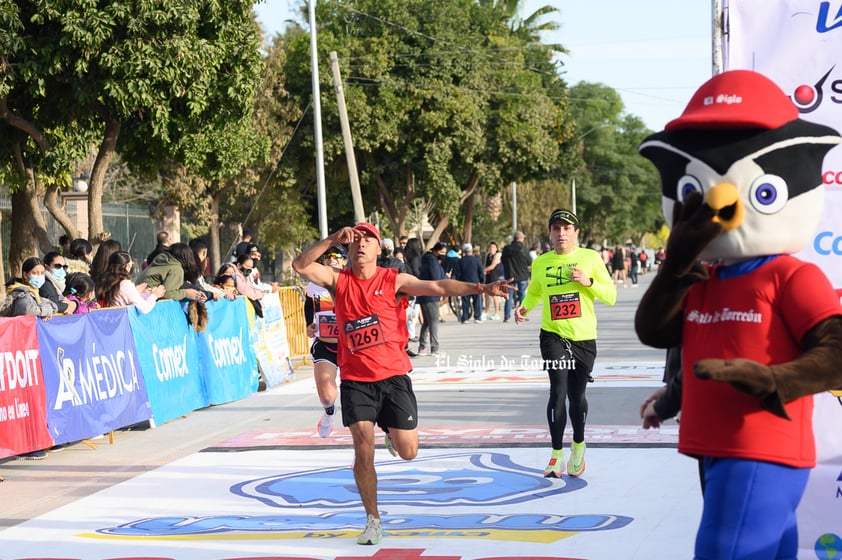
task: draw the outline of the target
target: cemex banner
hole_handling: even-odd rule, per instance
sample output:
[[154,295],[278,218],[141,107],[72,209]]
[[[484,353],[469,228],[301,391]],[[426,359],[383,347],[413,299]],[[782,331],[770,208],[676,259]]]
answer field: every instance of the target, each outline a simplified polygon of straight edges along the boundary
[[208,405],[207,392],[203,384],[197,346],[197,334],[189,325],[179,302],[166,300],[157,302],[153,309],[145,315],[141,314],[133,307],[128,308],[128,315],[135,340],[138,358],[143,374],[155,424],[159,425]]
[[107,309],[84,315],[57,316],[48,321],[38,321],[37,330],[48,405],[47,423],[51,436],[56,444],[78,441],[106,433],[118,427],[129,426],[149,419],[150,413],[146,390],[127,314],[125,309]]
[[0,319],[0,458],[17,455],[31,451],[49,448],[53,443],[42,418],[46,417],[46,396],[36,331],[36,318],[32,316]]
[[249,323],[245,321],[246,311],[245,298],[238,298],[233,301],[223,299],[206,303],[208,314],[208,327],[198,335],[198,343],[200,363],[209,403],[216,405],[244,398],[257,390],[259,380],[256,357],[249,340]]

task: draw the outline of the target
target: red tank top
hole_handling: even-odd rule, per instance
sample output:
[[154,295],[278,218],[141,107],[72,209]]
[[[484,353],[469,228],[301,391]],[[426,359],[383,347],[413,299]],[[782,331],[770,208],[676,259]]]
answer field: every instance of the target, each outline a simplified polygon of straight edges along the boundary
[[359,279],[348,269],[341,270],[336,285],[335,311],[339,327],[338,360],[340,379],[371,382],[408,373],[413,368],[405,349],[408,339],[406,324],[406,298],[396,299],[395,284],[398,270],[377,267],[375,275],[368,279]]

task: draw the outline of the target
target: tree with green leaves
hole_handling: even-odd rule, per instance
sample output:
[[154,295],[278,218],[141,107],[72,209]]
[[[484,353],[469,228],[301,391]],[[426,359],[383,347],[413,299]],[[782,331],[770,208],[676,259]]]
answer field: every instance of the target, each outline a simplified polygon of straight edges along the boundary
[[[261,76],[260,35],[249,0],[167,0],[66,3],[62,0],[31,0],[0,12],[15,36],[2,42],[4,67],[0,84],[0,113],[3,129],[13,140],[0,144],[0,168],[6,181],[31,201],[37,201],[45,189],[68,187],[74,163],[95,145],[89,188],[88,238],[95,242],[104,238],[101,204],[105,177],[110,163],[118,150],[131,168],[153,174],[162,168],[183,166],[188,169],[217,172],[216,179],[231,175],[254,151],[248,129]],[[36,249],[13,233],[10,255],[13,262]],[[15,212],[13,232],[24,231]]]
[[[324,149],[331,205],[330,218],[346,221],[351,206],[335,99],[329,94],[328,52],[337,51],[342,69],[347,107],[365,199],[378,201],[395,235],[407,232],[407,217],[416,200],[431,202],[435,238],[454,223],[465,241],[470,239],[470,213],[480,192],[495,194],[515,180],[556,176],[563,160],[563,140],[573,132],[566,104],[566,87],[552,61],[552,49],[534,45],[510,27],[510,16],[500,5],[472,0],[328,0],[317,3],[318,38],[324,131]],[[288,92],[304,108],[311,98],[309,38],[305,33],[290,40],[286,71]],[[299,144],[302,150],[313,149],[310,136]]]
[[657,230],[661,214],[659,182],[656,171],[637,151],[637,146],[650,132],[638,117],[625,114],[625,108],[618,93],[604,84],[581,82],[570,88],[571,105],[579,130],[572,140],[581,155],[581,166],[572,174],[576,181],[576,205],[582,219],[585,238],[600,244],[606,241],[624,243],[630,239],[638,245],[644,233]]

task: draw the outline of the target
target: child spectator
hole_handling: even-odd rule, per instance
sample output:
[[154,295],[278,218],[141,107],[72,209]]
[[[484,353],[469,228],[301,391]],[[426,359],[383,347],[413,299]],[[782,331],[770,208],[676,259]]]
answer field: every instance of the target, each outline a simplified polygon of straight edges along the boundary
[[90,312],[90,310],[98,308],[95,298],[96,293],[95,288],[95,284],[90,275],[82,273],[75,273],[68,275],[64,292],[64,296],[71,302],[76,303],[76,308],[72,314],[85,314]]
[[213,285],[218,288],[223,290],[226,294],[227,298],[229,294],[233,294],[235,298],[237,294],[235,279],[233,275],[227,274],[221,274],[214,279]]

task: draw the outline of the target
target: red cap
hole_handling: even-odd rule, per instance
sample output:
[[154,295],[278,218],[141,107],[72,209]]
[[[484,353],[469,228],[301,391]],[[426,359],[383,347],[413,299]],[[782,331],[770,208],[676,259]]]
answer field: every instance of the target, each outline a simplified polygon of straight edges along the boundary
[[750,70],[733,70],[716,75],[702,85],[693,96],[681,116],[669,122],[664,129],[668,131],[686,129],[752,128],[775,129],[799,117],[799,111],[781,88],[764,75]]
[[353,229],[362,232],[367,235],[376,238],[380,243],[381,239],[380,234],[376,227],[372,224],[365,222],[361,222],[355,225]]

